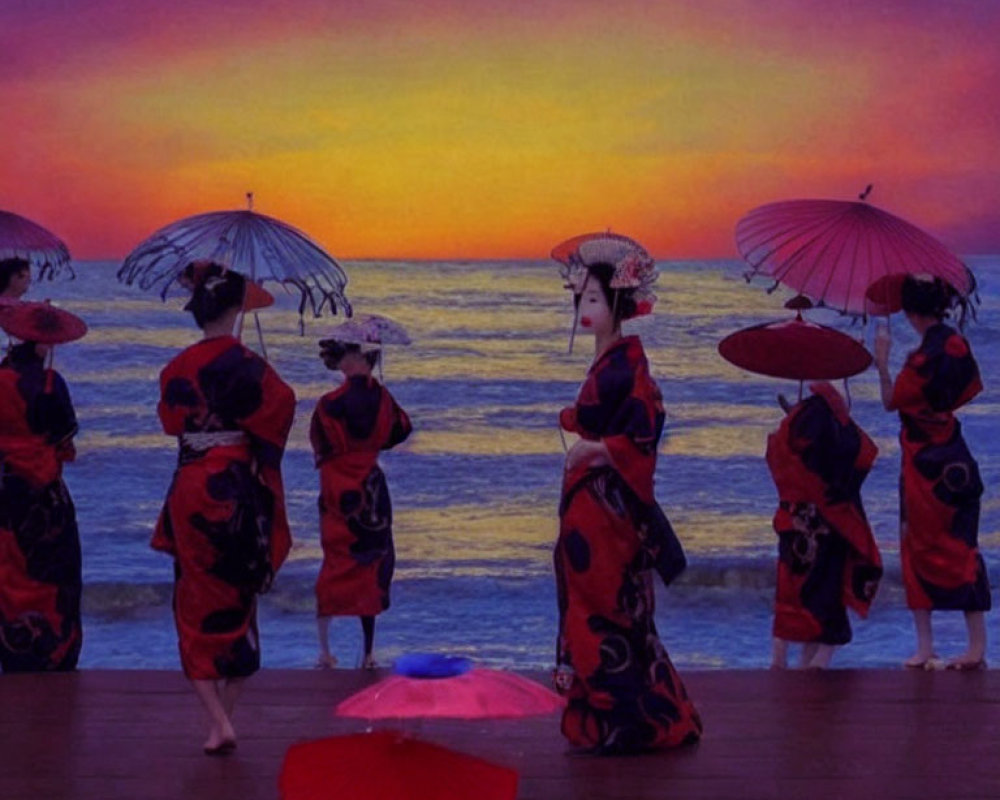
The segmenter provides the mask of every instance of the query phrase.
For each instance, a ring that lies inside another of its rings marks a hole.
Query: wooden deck
[[[1000,798],[1000,670],[973,674],[906,672],[902,670],[815,673],[751,671],[688,672],[683,676],[705,719],[706,734],[698,748],[661,755],[608,759],[567,756],[556,717],[509,721],[426,721],[402,726],[423,738],[514,767],[521,775],[519,797],[553,800],[564,798],[827,798],[943,800]],[[238,751],[228,758],[208,758],[199,751],[204,732],[202,713],[190,689],[178,673],[148,671],[89,671],[65,675],[0,676],[0,799],[109,798],[276,798],[276,779],[285,750],[293,741],[364,730],[364,722],[333,718],[332,706],[373,678],[357,671],[273,671],[263,671],[250,681],[235,718],[240,738]]]

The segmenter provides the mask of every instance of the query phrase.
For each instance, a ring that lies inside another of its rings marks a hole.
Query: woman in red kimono
[[[582,437],[567,452],[560,510],[560,529],[553,556],[560,616],[557,655],[556,685],[569,701],[562,719],[562,731],[573,746],[598,754],[632,753],[693,743],[701,737],[702,723],[655,630],[653,570],[668,584],[686,567],[679,541],[655,500],[653,483],[658,443],[665,418],[660,392],[652,378],[639,337],[621,335],[621,321],[649,311],[653,298],[646,292],[656,275],[652,261],[641,247],[623,237],[601,235],[589,238],[564,255],[581,329],[595,333],[595,357],[573,407],[562,410],[560,426]]]
[[[862,506],[860,488],[878,453],[874,442],[851,420],[845,401],[830,383],[824,381],[810,385],[812,395],[789,409],[778,429],[768,437],[766,458],[780,498],[773,524],[780,541],[773,634],[775,639],[772,667],[782,668],[787,665],[787,642],[803,642],[802,667],[827,668],[835,646],[848,643],[852,637],[847,607],[866,618],[883,572],[880,555]]]
[[[902,282],[900,293],[901,307],[911,325],[922,338],[920,346],[909,354],[894,383],[888,369],[890,342],[887,331],[881,328],[874,347],[884,408],[900,413],[902,445],[900,550],[907,603],[914,615],[918,650],[904,665],[914,668],[932,668],[935,656],[930,616],[933,610],[958,610],[964,612],[968,634],[968,649],[946,664],[950,669],[975,670],[985,668],[986,639],[984,613],[992,607],[988,576],[978,548],[978,524],[983,486],[976,461],[969,451],[953,412],[973,399],[982,389],[979,370],[966,339],[943,321],[957,299],[953,290],[940,279],[924,280],[909,276]]]
[[[403,442],[413,430],[409,419],[386,388],[371,375],[379,355],[378,343],[346,342],[333,338],[321,341],[321,357],[328,369],[341,371],[346,377],[341,387],[320,397],[311,421],[310,437],[321,486],[319,505],[323,561],[316,585],[318,631],[320,650],[318,666],[331,667],[338,663],[329,648],[329,625],[332,616],[359,616],[363,634],[363,669],[374,669],[373,646],[375,616],[390,607],[389,589],[395,562],[390,498],[384,474],[378,463],[379,452]]]
[[[179,463],[152,541],[153,548],[172,555],[175,563],[174,609],[182,667],[208,712],[212,726],[203,748],[207,755],[231,752],[236,743],[231,717],[242,681],[260,667],[260,653],[256,617],[256,594],[266,591],[291,547],[280,466],[295,407],[295,394],[268,364],[231,334],[240,311],[269,304],[271,296],[241,276],[214,263],[198,262],[185,269],[185,280],[194,292],[188,306],[205,337],[175,357],[161,373],[161,399],[158,410],[165,433],[179,437]]]
[[[0,667],[5,672],[75,669],[83,640],[80,617],[81,581],[81,552],[74,506],[62,477],[62,464],[75,458],[73,438],[77,431],[76,418],[66,384],[58,373],[43,366],[48,347],[30,340],[31,330],[7,326],[8,312],[2,312],[0,322],[11,335],[26,341],[13,347],[0,366]],[[25,304],[19,311],[36,311],[42,314],[67,314],[38,304]]]

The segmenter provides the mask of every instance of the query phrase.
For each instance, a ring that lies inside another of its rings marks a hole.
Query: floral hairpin
[[[184,288],[191,291],[201,285],[205,285],[210,290],[214,289],[214,285],[207,285],[214,277],[217,281],[227,271],[225,266],[207,259],[191,261],[187,269],[181,272],[177,279],[177,283]],[[214,267],[218,267],[221,271],[220,276],[213,276],[208,273]]]
[[[615,264],[615,270],[609,285],[613,289],[633,289],[636,306],[635,316],[641,316],[650,313],[656,301],[656,296],[652,291],[652,287],[658,276],[653,259],[644,253],[631,252]]]
[[[640,244],[627,237],[615,234],[599,235],[580,243],[576,256],[585,273],[587,265],[599,263],[611,264],[615,268],[609,284],[610,288],[621,290],[631,290],[636,307],[635,313],[629,316],[640,316],[650,313],[657,299],[651,289],[658,276],[654,260]]]

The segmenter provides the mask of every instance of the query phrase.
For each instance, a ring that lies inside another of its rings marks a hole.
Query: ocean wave
[[[397,613],[409,613],[399,606],[412,605],[411,600],[445,596],[460,604],[465,599],[474,604],[481,603],[484,595],[496,599],[506,595],[544,595],[554,593],[554,580],[550,569],[528,562],[494,562],[471,561],[419,565],[399,570],[393,584]],[[694,561],[666,592],[670,605],[720,601],[720,590],[731,596],[730,603],[744,602],[747,596],[758,597],[774,589],[775,563],[773,559],[740,559],[719,558]],[[85,584],[83,596],[83,613],[108,618],[138,616],[149,610],[171,606],[173,582],[142,582],[104,581]],[[315,571],[298,569],[289,574],[282,573],[261,601],[276,611],[288,613],[315,613]],[[899,565],[889,564],[886,568],[882,591],[896,595],[902,587]],[[991,577],[995,586],[1000,574]]]

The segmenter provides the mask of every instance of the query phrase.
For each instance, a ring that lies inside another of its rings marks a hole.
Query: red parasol
[[[869,287],[886,276],[924,273],[944,280],[965,298],[974,290],[974,279],[967,267],[938,241],[912,224],[866,203],[830,200],[790,200],[761,206],[749,212],[736,225],[736,242],[741,255],[752,267],[750,275],[765,275],[813,299],[814,303],[857,315],[882,313],[883,299],[866,297]]]
[[[87,327],[83,320],[75,315],[47,303],[35,302],[19,302],[12,305],[4,305],[0,311],[0,327],[11,336],[17,339],[51,345],[74,341],[83,337],[87,331]]]
[[[797,380],[829,380],[849,377],[866,370],[872,361],[872,356],[860,343],[840,331],[805,320],[799,314],[794,319],[767,323],[750,327],[731,334],[719,343],[718,349],[723,358],[737,366],[752,372],[773,377]]]
[[[517,793],[518,776],[514,770],[392,731],[379,731],[297,743],[287,751],[279,780],[280,797],[284,800],[489,800],[514,800]]]
[[[417,678],[394,675],[364,689],[341,702],[336,709],[336,715],[369,719],[442,717],[471,719],[480,718],[512,718],[552,713],[561,710],[566,703],[560,696],[540,684],[510,672],[483,668],[475,668],[463,674],[440,678]]]

